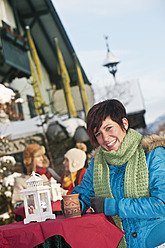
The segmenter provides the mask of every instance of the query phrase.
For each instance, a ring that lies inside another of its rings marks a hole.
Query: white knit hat
[[[68,150],[64,156],[67,158],[68,158],[69,162],[69,170],[70,172],[74,172],[79,170],[84,167],[86,158],[86,154],[85,152],[81,150],[76,148],[71,148],[73,149]]]

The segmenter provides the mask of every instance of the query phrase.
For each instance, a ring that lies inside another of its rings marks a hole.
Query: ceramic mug
[[[67,218],[79,217],[81,216],[81,212],[79,198],[79,194],[73,194],[69,195],[65,195],[61,197],[63,197],[64,213],[64,216]]]

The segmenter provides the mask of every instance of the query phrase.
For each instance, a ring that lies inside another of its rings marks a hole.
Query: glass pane
[[[27,95],[27,99],[28,105],[30,112],[30,116],[31,118],[37,116],[36,109],[35,111],[34,97],[33,96]]]
[[[42,211],[45,212],[49,211],[48,206],[48,194],[46,193],[40,193],[40,202]]]
[[[36,214],[37,212],[37,210],[34,199],[34,195],[33,194],[25,196],[27,197],[28,210],[29,214]]]

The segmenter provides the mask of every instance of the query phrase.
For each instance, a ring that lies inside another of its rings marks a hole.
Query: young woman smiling
[[[130,128],[124,106],[117,100],[112,99],[101,102],[95,105],[89,110],[87,118],[87,130],[92,145],[97,148],[95,156],[91,160],[87,170],[80,185],[74,188],[72,194],[79,194],[79,198],[81,205],[81,211],[83,215],[90,206],[94,209],[95,213],[103,213],[107,216],[111,216],[116,226],[125,232],[125,234],[118,245],[118,247],[125,248],[153,248],[165,242],[165,148],[165,138],[155,135],[143,137],[140,133]]]

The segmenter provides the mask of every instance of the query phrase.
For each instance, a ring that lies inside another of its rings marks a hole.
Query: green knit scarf
[[[95,156],[94,169],[94,176],[93,180],[95,195],[98,196],[102,196],[108,198],[114,198],[111,191],[109,173],[109,168],[108,164],[119,166],[123,165],[127,163],[125,172],[124,187],[124,194],[125,198],[141,198],[150,196],[149,189],[149,184],[148,171],[145,154],[143,149],[141,145],[142,135],[132,129],[129,129],[123,141],[121,146],[118,151],[107,151],[100,146]],[[119,227],[123,232],[123,228],[121,218],[117,215],[112,217],[117,227]],[[123,248],[127,246],[125,238],[125,234],[120,242],[118,246]]]

